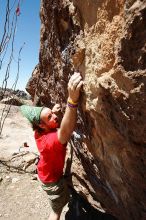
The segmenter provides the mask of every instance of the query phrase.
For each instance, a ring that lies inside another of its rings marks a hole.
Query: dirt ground
[[[37,150],[33,136],[33,132],[30,125],[28,121],[25,117],[23,117],[19,109],[21,109],[19,107],[15,106],[11,106],[10,112],[9,113],[5,120],[4,126],[3,127],[2,134],[0,138],[0,150],[1,148],[0,156],[8,157],[10,155],[15,152],[19,152],[20,146],[21,148],[26,141],[29,147],[29,151],[37,152]],[[8,105],[0,104],[0,119],[2,117],[2,120],[6,114],[7,111],[9,106]],[[2,115],[2,114],[4,110],[4,113],[3,118]]]
[[[47,220],[49,215],[50,209],[48,202],[47,195],[42,189],[39,184],[34,175],[26,173],[11,172],[4,166],[0,163],[0,220]],[[0,140],[0,158],[8,159],[14,153],[18,153],[20,149],[22,151],[26,151],[23,147],[24,142],[27,142],[28,146],[27,150],[37,153],[37,149],[33,137],[33,132],[29,123],[21,114],[18,107],[12,106],[7,118],[6,118],[2,134]],[[109,220],[115,219],[109,215],[102,213],[98,212],[87,203],[72,189],[71,192],[72,194],[70,202],[64,207],[61,217],[61,220],[87,220],[92,220],[96,219],[103,220]],[[0,104],[0,116],[5,106],[4,104]]]

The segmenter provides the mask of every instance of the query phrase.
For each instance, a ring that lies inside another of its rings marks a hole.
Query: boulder
[[[18,106],[20,106],[24,104],[23,100],[19,98],[16,96],[10,96],[1,100],[1,103],[6,104]]]
[[[38,155],[32,152],[26,151],[21,151],[23,152],[16,153],[11,156],[10,157],[8,160],[1,158],[0,159],[0,163],[1,167],[2,165],[10,171],[16,171],[20,173],[30,173],[35,174],[36,172],[36,162],[38,162]]]
[[[67,163],[70,169],[72,184],[77,191],[97,209],[110,213],[115,216],[120,220],[142,220],[146,219],[146,171],[146,105],[146,46],[145,42],[146,36],[146,5],[145,1],[136,1],[128,0],[124,1],[116,0],[104,0],[100,1],[88,0],[61,0],[63,1],[42,0],[40,13],[41,19],[41,27],[39,63],[39,74],[31,77],[29,87],[34,84],[33,99],[37,94],[38,105],[45,105],[50,107],[57,102],[61,104],[63,113],[67,97],[67,83],[72,73],[79,70],[83,76],[84,84],[80,101],[77,127],[71,141],[72,148],[71,157]]]

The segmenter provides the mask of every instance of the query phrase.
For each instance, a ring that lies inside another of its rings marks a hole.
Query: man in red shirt
[[[41,107],[32,107],[24,105],[20,107],[23,114],[32,124],[33,128],[35,131],[35,138],[38,149],[40,154],[40,158],[39,162],[37,166],[38,176],[44,190],[47,192],[52,210],[49,216],[49,220],[59,220],[61,212],[64,206],[69,200],[69,196],[68,189],[63,177],[63,171],[65,159],[67,142],[68,142],[75,127],[77,119],[77,109],[80,90],[83,84],[82,78],[80,73],[75,72],[71,77],[68,84],[68,99],[66,108],[65,113],[62,120],[60,126],[59,124],[57,115],[54,113],[59,110],[59,106],[55,105],[53,109]]]

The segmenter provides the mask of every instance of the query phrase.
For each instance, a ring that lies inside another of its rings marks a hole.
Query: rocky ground
[[[50,208],[48,202],[46,193],[42,190],[36,178],[36,174],[34,174],[35,167],[34,163],[36,158],[34,157],[37,155],[37,151],[33,137],[33,132],[28,122],[21,114],[18,106],[12,106],[10,112],[6,118],[2,133],[0,140],[0,205],[0,219],[5,220],[5,219],[12,220],[47,220],[49,214]],[[98,219],[107,220],[114,218],[104,213],[99,213],[81,198],[75,191],[71,190],[72,194],[71,200],[65,207],[62,213],[61,220],[74,220],[79,219],[81,220]],[[5,112],[8,107],[3,104],[0,104],[0,116],[6,106]],[[27,143],[27,148],[24,147],[24,143]]]

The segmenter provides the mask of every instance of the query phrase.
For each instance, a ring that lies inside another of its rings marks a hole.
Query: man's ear
[[[45,123],[44,122],[40,122],[39,127],[43,129],[47,128],[46,127]]]

